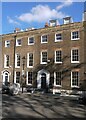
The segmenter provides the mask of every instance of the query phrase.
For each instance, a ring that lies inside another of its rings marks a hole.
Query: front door
[[[44,73],[42,74],[41,75],[41,88],[44,89],[46,88],[46,74]]]
[[[4,72],[3,75],[3,84],[7,84],[5,83],[9,82],[9,73],[8,72]]]

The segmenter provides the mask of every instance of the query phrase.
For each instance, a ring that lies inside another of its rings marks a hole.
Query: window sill
[[[41,44],[45,44],[49,42],[41,42]]]
[[[63,87],[60,85],[54,85],[54,87]]]
[[[20,68],[20,66],[16,66],[15,68]]]
[[[6,67],[3,68],[10,68],[8,67],[4,66]]]
[[[81,62],[77,61],[71,61],[71,63],[72,63],[76,64]]]
[[[62,64],[62,62],[54,62],[57,64]]]
[[[39,64],[47,64],[47,62],[42,62]]]
[[[16,47],[19,47],[23,45],[21,45],[16,45]]]
[[[71,86],[71,88],[79,88],[79,86]]]
[[[31,83],[27,83],[27,85],[32,86],[32,84]]]
[[[55,42],[60,42],[64,40],[62,40],[55,40]]]
[[[80,39],[81,38],[77,38],[75,39],[71,39],[72,41],[76,41]]]
[[[34,43],[29,44],[31,43],[27,44],[30,45],[34,45]]]
[[[27,68],[33,68],[33,66],[27,66]]]

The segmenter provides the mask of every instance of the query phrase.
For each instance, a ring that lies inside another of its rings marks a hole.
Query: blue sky
[[[24,30],[24,29],[33,27],[36,28],[43,28],[45,23],[45,22],[49,22],[50,19],[57,19],[57,23],[60,24],[64,23],[63,22],[63,18],[67,16],[71,16],[72,17],[74,22],[78,22],[82,20],[82,14],[84,10],[84,3],[82,2],[74,2],[71,0],[65,0],[65,2],[2,2],[2,34],[10,33],[13,32],[16,27],[17,27]]]

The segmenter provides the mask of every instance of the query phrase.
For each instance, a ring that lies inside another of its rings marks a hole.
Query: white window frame
[[[71,31],[71,41],[72,40],[78,40],[80,39],[80,31],[78,30],[74,31]],[[72,37],[73,36],[72,33],[74,32],[78,32],[78,38],[74,38],[74,39]]]
[[[46,34],[42,35],[41,36],[41,42],[43,45],[43,43],[48,43],[48,35]],[[45,42],[43,42],[42,36],[43,38],[43,36],[47,36],[47,41]]]
[[[41,51],[41,64],[47,64],[47,62],[43,62],[42,61],[42,54],[43,52],[47,52],[47,60],[48,62],[48,53],[46,49],[45,51]]]
[[[20,68],[21,64],[21,55],[18,53],[16,53],[15,56],[15,68]],[[17,55],[20,55],[20,66],[17,66]]]
[[[35,40],[34,36],[30,36],[29,38],[28,36],[28,45],[34,45],[35,41]],[[29,42],[30,37],[31,39],[32,37],[34,42],[32,43]]]
[[[22,45],[22,38],[17,38],[16,41],[16,46],[20,46]],[[18,44],[18,40],[21,40],[21,44],[20,45]]]
[[[20,78],[21,76],[21,72],[19,71],[15,71],[15,74],[14,83],[18,83],[16,81],[16,73],[19,72],[20,72]],[[20,81],[19,80],[19,82],[20,82]]]
[[[80,76],[80,72],[78,71],[71,71],[71,86],[73,89],[73,87],[75,88],[79,88],[79,84]],[[78,72],[78,76],[79,74],[78,79],[78,85],[72,85],[72,73],[74,72]]]
[[[4,57],[4,68],[9,68],[10,64],[10,56],[8,54],[9,58],[9,66],[6,66],[6,63],[7,59],[6,61],[7,57],[6,59],[7,54],[5,54]]]
[[[31,71],[27,71],[27,79],[26,84],[29,85],[33,85],[30,83],[28,83],[28,73]],[[32,83],[33,81],[33,72],[31,70],[32,74]]]
[[[58,63],[58,64],[63,62],[62,61],[58,61],[58,62],[56,60],[56,51],[61,51],[61,60],[62,58],[62,50],[60,49],[56,50],[55,51],[55,63]]]
[[[55,33],[55,42],[59,42],[64,40],[62,39],[57,40],[56,37],[57,34],[61,34],[61,38],[62,37],[62,33]]]
[[[30,52],[28,53],[27,54],[27,67],[29,68],[33,68],[34,66],[34,52]],[[33,66],[30,66],[29,63],[29,54],[33,54]]]
[[[5,43],[5,47],[9,48],[10,46],[10,40],[6,40]],[[9,47],[7,44],[8,41]]]
[[[80,58],[79,48],[72,48],[71,51],[71,63],[80,63]],[[78,61],[72,61],[72,51],[74,50],[78,50],[78,58],[79,56],[78,60],[79,59]]]
[[[61,81],[61,85],[57,85],[56,82],[56,72],[54,72],[54,86],[61,87],[62,87],[62,79]]]

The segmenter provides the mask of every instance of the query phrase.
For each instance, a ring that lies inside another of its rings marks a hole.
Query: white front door
[[[9,72],[4,72],[3,75],[3,84],[6,84],[4,83],[9,82]]]

